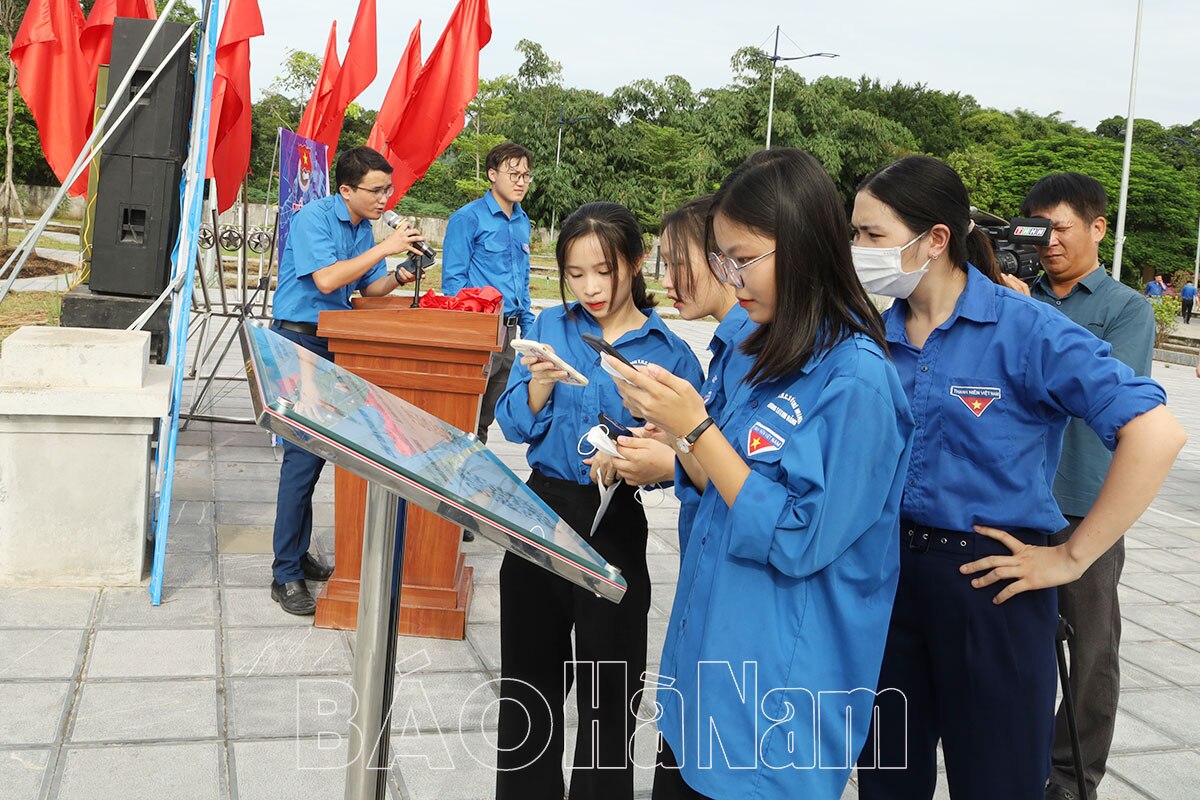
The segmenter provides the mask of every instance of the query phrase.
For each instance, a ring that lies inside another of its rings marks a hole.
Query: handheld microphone
[[[385,224],[394,229],[398,229],[406,220],[392,210],[386,210],[382,216],[382,220]],[[426,242],[418,241],[411,244],[420,250],[424,256],[430,259],[435,258],[435,252]]]

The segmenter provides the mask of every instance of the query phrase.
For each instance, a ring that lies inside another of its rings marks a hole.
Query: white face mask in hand
[[[913,272],[903,272],[902,265],[902,252],[926,235],[921,234],[902,247],[878,248],[855,246],[851,247],[852,258],[855,270],[864,288],[871,293],[905,300],[910,296],[926,273],[930,259],[919,269]]]

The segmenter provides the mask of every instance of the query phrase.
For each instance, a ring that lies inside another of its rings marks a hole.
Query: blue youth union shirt
[[[1194,300],[1197,295],[1197,287],[1188,283],[1181,290],[1180,295],[1183,300]]]
[[[682,563],[658,677],[650,676],[660,710],[659,729],[679,761],[687,784],[710,798],[839,798],[866,737],[899,573],[897,522],[913,421],[896,371],[878,345],[863,336],[846,339],[787,377],[753,386],[740,377],[732,385],[716,423],[752,471],[730,508],[710,482],[702,494]]]
[[[544,408],[534,417],[528,407],[530,371],[517,360],[512,369],[507,386],[496,405],[496,418],[509,442],[529,443],[527,459],[530,466],[548,476],[585,485],[590,484],[589,469],[580,453],[580,441],[587,431],[596,424],[601,411],[627,427],[637,424],[623,404],[612,377],[602,370],[598,355],[582,338],[583,333],[602,335],[600,326],[578,301],[570,304],[573,319],[567,315],[567,305],[542,310],[526,337],[550,345],[555,352],[588,378],[589,384],[585,387],[556,384]],[[703,378],[699,362],[687,343],[668,329],[656,312],[649,310],[642,328],[625,333],[613,345],[634,365],[657,364],[698,387]]]
[[[903,517],[919,524],[969,533],[976,524],[1008,530],[1023,529],[1049,534],[1066,526],[1052,493],[1065,427],[1072,416],[1082,419],[1111,451],[1116,447],[1116,432],[1132,419],[1166,402],[1162,387],[1111,356],[1111,347],[1050,306],[994,284],[973,267],[969,267],[966,285],[949,319],[932,332],[921,350],[909,343],[905,325],[908,303],[898,300],[884,315],[890,351],[911,403],[916,429],[905,485]]]
[[[371,221],[363,219],[358,225],[352,224],[348,208],[340,194],[334,194],[306,204],[293,218],[288,239],[280,260],[278,286],[274,298],[273,314],[276,319],[317,324],[320,311],[351,309],[350,298],[355,291],[360,291],[387,274],[386,261],[382,260],[356,281],[324,295],[314,284],[312,273],[336,262],[356,257],[370,250],[375,244]]]
[[[741,352],[740,346],[757,328],[740,304],[735,304],[717,327],[708,347],[712,357],[709,364],[709,373],[699,391],[710,416],[717,420],[724,406],[726,394],[740,378],[746,374],[753,362],[753,357]],[[678,521],[681,554],[685,551],[687,540],[701,495],[676,459],[675,492],[680,502]]]
[[[505,214],[490,191],[482,197],[462,207],[450,217],[443,243],[442,294],[453,295],[467,287],[494,287],[504,296],[504,316],[519,316],[522,333],[527,339],[534,320],[530,297],[530,220],[519,204],[515,204],[511,217]]]

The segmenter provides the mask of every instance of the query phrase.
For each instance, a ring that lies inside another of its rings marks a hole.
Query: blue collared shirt
[[[1196,297],[1198,292],[1197,287],[1189,283],[1181,289],[1180,294],[1181,299],[1186,300],[1194,300]]]
[[[590,483],[589,466],[583,463],[580,440],[597,422],[600,411],[629,428],[638,424],[624,407],[612,377],[601,368],[598,354],[580,337],[584,332],[602,336],[601,328],[579,302],[570,304],[574,318],[567,317],[565,305],[544,310],[538,315],[527,337],[550,345],[555,352],[589,379],[587,387],[555,385],[546,404],[535,417],[528,407],[530,371],[517,360],[512,369],[507,386],[496,405],[496,418],[509,442],[529,443],[527,458],[530,466],[548,476],[585,485]],[[613,345],[634,365],[657,364],[697,387],[704,376],[698,361],[687,343],[668,329],[656,312],[650,310],[642,327],[621,336]],[[582,448],[586,451],[591,449],[584,441]]]
[[[317,324],[320,311],[351,309],[350,298],[355,291],[360,291],[387,274],[386,260],[382,260],[356,281],[324,295],[312,279],[312,273],[337,262],[353,258],[370,250],[375,244],[371,221],[364,219],[354,226],[344,199],[337,193],[306,204],[292,219],[289,236],[279,266],[278,288],[275,293],[273,314],[276,319]]]
[[[724,407],[726,394],[742,376],[746,375],[755,358],[740,351],[740,344],[757,329],[757,325],[750,320],[744,308],[736,303],[727,313],[716,329],[708,347],[712,357],[709,364],[709,373],[700,389],[708,413],[715,419],[719,418]],[[678,530],[680,537],[680,553],[684,551],[701,495],[676,459],[675,492],[680,502],[678,521]]]
[[[905,326],[908,304],[898,300],[884,315],[890,351],[911,403],[916,429],[902,506],[905,518],[924,525],[968,532],[977,524],[1009,530],[1026,529],[1050,535],[1066,525],[1052,492],[1065,428],[1070,417],[1081,418],[1109,450],[1115,449],[1117,431],[1131,420],[1165,402],[1165,391],[1152,379],[1135,376],[1130,368],[1111,356],[1111,347],[1045,304],[998,286],[971,266],[964,289],[951,316],[930,334],[922,349],[910,344]]]
[[[1144,295],[1154,298],[1161,297],[1164,295],[1164,287],[1157,281],[1150,281],[1144,289]]]
[[[507,216],[490,191],[484,196],[461,207],[450,217],[443,243],[442,294],[453,295],[467,287],[494,287],[504,296],[504,316],[519,316],[522,335],[527,338],[534,321],[530,297],[530,220],[519,204],[515,204],[511,217]]]
[[[1033,298],[1055,308],[1089,332],[1111,345],[1113,357],[1128,365],[1136,375],[1150,375],[1155,327],[1152,305],[1135,290],[1110,277],[1103,268],[1098,267],[1074,285],[1065,297],[1058,297],[1044,275],[1030,287]],[[1086,515],[1095,501],[1112,459],[1112,454],[1096,435],[1081,419],[1072,418],[1064,433],[1062,454],[1057,470],[1053,490],[1061,512],[1066,515],[1081,517]]]
[[[751,471],[731,508],[710,483],[701,497],[682,564],[658,677],[656,699],[662,710],[659,726],[692,789],[713,798],[839,798],[867,732],[899,571],[897,523],[913,422],[897,372],[877,344],[858,334],[815,357],[792,375],[755,385],[726,372],[728,395],[716,423]]]

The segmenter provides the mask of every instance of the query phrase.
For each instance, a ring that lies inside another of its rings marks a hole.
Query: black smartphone
[[[614,420],[603,412],[598,413],[598,422],[602,425],[606,427],[608,437],[615,442],[618,437],[623,436],[632,437],[633,435],[629,428]]]
[[[614,347],[601,337],[588,333],[583,333],[582,338],[586,343],[599,353],[605,353],[629,367],[634,368],[632,364]]]

